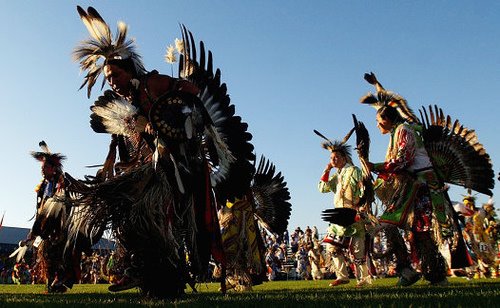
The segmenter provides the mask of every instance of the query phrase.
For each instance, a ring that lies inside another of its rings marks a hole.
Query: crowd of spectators
[[[266,247],[266,262],[269,280],[304,280],[335,279],[335,270],[331,255],[322,242],[326,234],[319,234],[317,228],[307,226],[304,231],[299,226],[289,235],[287,231],[281,236],[276,237],[263,231]],[[392,249],[391,244],[387,242],[384,232],[378,232],[369,245],[369,253],[368,264],[370,275],[374,278],[396,277],[396,261]],[[411,232],[401,231],[412,261],[412,266],[418,270],[419,264],[414,247],[410,247]],[[499,252],[494,268],[488,270],[492,273],[488,277],[500,277],[500,254]],[[345,256],[349,263],[348,269],[351,279],[355,277],[354,262],[347,252]],[[469,275],[462,275],[460,270],[448,269],[448,276],[463,276],[468,279],[473,278]],[[500,241],[496,252],[500,251]],[[349,243],[344,243],[345,247]],[[445,246],[439,248],[445,249]]]
[[[331,277],[334,271],[331,267],[330,259],[321,242],[322,236],[318,231],[316,226],[311,227],[307,226],[304,231],[298,226],[290,235],[287,230],[283,235],[278,237],[268,234],[263,230],[263,235],[266,245],[266,263],[268,270],[268,280],[298,279],[321,279]]]
[[[326,234],[320,234],[316,226],[311,227],[307,226],[304,231],[298,226],[290,235],[287,230],[283,235],[277,236],[262,230],[262,236],[266,248],[265,258],[268,280],[304,280],[335,279],[335,270],[330,253],[321,241]],[[121,271],[116,262],[113,251],[99,250],[89,255],[83,255],[81,261],[81,276],[80,283],[87,284],[112,283],[121,276]],[[26,258],[17,263],[6,255],[0,257],[0,284],[33,284],[44,283],[43,278],[40,274],[39,264],[37,263],[33,254],[28,254]],[[396,275],[394,255],[390,253],[390,248],[383,232],[374,236],[370,249],[369,270],[373,278],[391,277]],[[352,263],[348,268],[350,275],[354,278],[354,267]],[[412,251],[407,238],[408,234],[403,234],[408,247],[408,251]],[[419,264],[416,257],[413,265],[417,268]],[[346,254],[346,261],[351,258]]]
[[[6,255],[0,257],[0,284],[45,284],[44,280],[40,273],[40,265],[32,255],[31,255],[17,262]],[[94,252],[90,255],[83,254],[81,260],[81,278],[79,283],[86,284],[108,283],[114,279],[114,266],[113,257],[114,253],[110,251],[100,250]]]

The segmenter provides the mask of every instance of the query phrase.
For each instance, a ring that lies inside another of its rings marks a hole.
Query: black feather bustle
[[[491,161],[482,144],[479,143],[475,131],[467,128],[460,124],[458,120],[452,121],[451,117],[445,116],[443,111],[435,105],[428,107],[428,114],[425,107],[421,107],[421,114],[423,126],[423,137],[426,149],[437,173],[441,178],[445,182],[461,186],[491,196],[495,184],[493,171]]]
[[[256,214],[271,230],[277,234],[282,234],[287,229],[289,217],[291,213],[290,194],[283,176],[280,172],[276,173],[276,166],[263,156],[261,157],[253,179],[252,190],[256,207]]]
[[[235,115],[235,106],[231,104],[226,85],[221,82],[221,69],[214,70],[212,51],[206,51],[204,43],[200,41],[198,50],[195,45],[194,36],[185,25],[181,25],[181,33],[184,44],[184,53],[179,65],[179,77],[186,78],[202,90],[206,90],[208,95],[212,97],[212,101],[205,101],[204,106],[208,113],[210,120],[214,125],[217,131],[223,138],[229,150],[236,159],[232,164],[226,174],[222,175],[218,165],[221,161],[217,156],[213,142],[210,138],[206,139],[208,151],[207,156],[211,158],[212,172],[212,179],[216,181],[215,191],[219,200],[224,200],[228,199],[232,201],[245,195],[249,188],[255,170],[253,164],[255,157],[253,153],[252,136],[248,131],[248,124],[242,121],[241,117]],[[190,72],[188,76],[181,75]]]

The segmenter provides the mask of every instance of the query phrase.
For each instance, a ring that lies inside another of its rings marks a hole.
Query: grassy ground
[[[44,285],[0,285],[0,307],[24,307],[28,306],[45,307],[69,306],[74,307],[159,307],[171,305],[181,307],[338,307],[489,307],[500,307],[500,279],[485,279],[468,281],[462,278],[451,278],[449,286],[443,287],[431,287],[424,280],[408,288],[395,287],[396,279],[390,278],[376,280],[372,286],[359,289],[355,288],[353,281],[349,284],[333,288],[328,287],[328,281],[289,281],[267,282],[262,285],[254,287],[254,291],[243,293],[234,293],[230,292],[224,296],[217,291],[219,284],[204,284],[198,285],[199,293],[195,294],[188,289],[187,294],[181,299],[173,303],[169,302],[145,298],[141,296],[137,290],[131,290],[115,294],[109,293],[106,285],[76,285],[67,294],[44,294]]]

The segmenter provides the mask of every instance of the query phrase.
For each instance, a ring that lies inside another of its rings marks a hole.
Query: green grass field
[[[255,287],[253,291],[244,293],[229,292],[226,296],[217,292],[219,284],[198,284],[198,294],[193,293],[188,288],[185,296],[174,303],[170,302],[145,298],[136,289],[114,294],[107,292],[107,285],[76,285],[67,294],[44,294],[44,285],[0,285],[0,307],[24,307],[28,306],[47,307],[158,307],[166,306],[187,307],[344,307],[488,307],[500,307],[500,279],[485,279],[468,281],[462,278],[451,278],[449,286],[443,287],[430,287],[424,280],[408,288],[395,287],[396,279],[392,278],[375,280],[373,286],[360,289],[355,288],[355,282],[335,288],[328,287],[329,281],[290,281],[268,282]]]

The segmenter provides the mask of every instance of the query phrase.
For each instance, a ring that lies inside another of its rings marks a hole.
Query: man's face
[[[343,155],[338,152],[332,152],[330,156],[330,163],[333,167],[338,169],[343,168],[346,163],[346,159]]]
[[[42,166],[42,174],[45,178],[50,179],[53,177],[56,172],[56,169],[52,165],[48,163],[44,163]]]
[[[103,70],[105,78],[112,89],[114,91],[118,94],[122,96],[128,96],[130,93],[130,81],[133,77],[132,74],[114,64],[105,65]]]
[[[377,126],[382,134],[386,134],[389,133],[392,127],[392,122],[389,120],[385,119],[380,116],[380,114],[377,114],[376,116]]]

